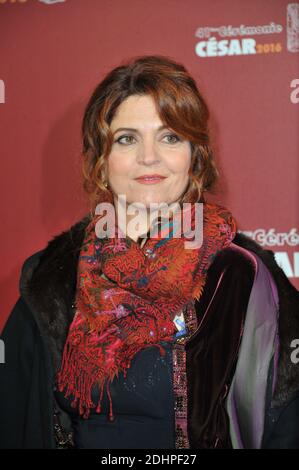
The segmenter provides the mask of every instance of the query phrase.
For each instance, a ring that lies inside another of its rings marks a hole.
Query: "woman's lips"
[[[167,177],[157,176],[146,176],[142,177],[136,178],[136,182],[137,181],[142,184],[156,184],[160,182],[166,178]]]

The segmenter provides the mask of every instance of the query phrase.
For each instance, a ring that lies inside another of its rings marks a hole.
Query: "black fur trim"
[[[90,218],[86,216],[68,230],[55,237],[51,240],[43,251],[39,252],[28,259],[23,268],[20,286],[20,290],[26,301],[34,313],[37,322],[49,346],[53,360],[54,371],[57,371],[60,365],[64,344],[66,340],[68,330],[74,314],[73,303],[75,299],[77,266],[80,250],[84,237],[85,229],[89,222]]]

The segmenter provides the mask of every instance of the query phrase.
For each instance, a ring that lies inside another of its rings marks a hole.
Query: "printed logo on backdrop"
[[[28,3],[33,0],[0,0],[0,5],[9,3],[14,4],[18,3],[21,4]],[[67,0],[38,0],[38,1],[42,3],[52,5],[50,4],[63,3]]]
[[[62,3],[66,1],[67,0],[39,0],[41,3],[48,4]]]
[[[284,29],[283,25],[270,22],[264,25],[246,25],[242,24],[238,26],[227,25],[217,26],[208,26],[198,27],[194,35],[201,40],[195,45],[195,51],[196,55],[202,58],[213,57],[218,57],[238,55],[250,55],[274,53],[280,53],[283,49],[282,41],[286,40],[286,47],[289,52],[299,52],[299,3],[291,3],[287,5],[286,14],[286,37],[283,36]]]
[[[299,3],[292,3],[287,5],[287,47],[288,51],[293,52],[299,52]]]
[[[243,231],[239,230],[238,232],[248,236],[261,245],[274,251],[275,260],[289,278],[299,278],[299,234],[296,228],[292,228],[289,232],[278,232],[273,228],[267,230],[259,228],[254,231]]]

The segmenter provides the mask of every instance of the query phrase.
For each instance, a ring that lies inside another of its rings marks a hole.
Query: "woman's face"
[[[113,145],[108,160],[108,181],[115,198],[121,194],[125,195],[127,204],[143,203],[148,208],[150,203],[165,203],[170,204],[178,200],[187,188],[189,178],[188,173],[191,161],[191,146],[188,140],[183,140],[168,128],[162,128],[163,124],[160,119],[156,109],[154,100],[149,95],[132,95],[120,104],[111,123],[111,130],[113,134]],[[158,175],[165,177],[151,182],[135,179],[145,175]]]

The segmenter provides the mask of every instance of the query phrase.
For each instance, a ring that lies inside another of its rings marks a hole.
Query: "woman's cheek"
[[[118,174],[120,175],[127,176],[129,171],[132,167],[132,157],[131,159],[129,155],[118,154],[120,155],[110,155],[108,161],[108,171],[111,177],[114,174]]]

